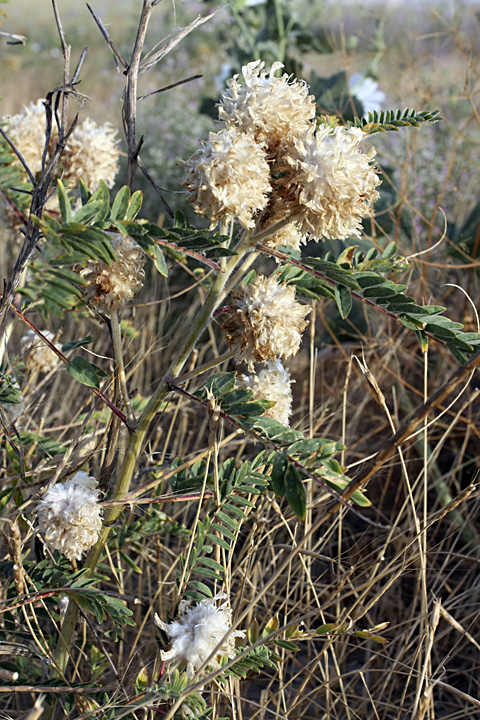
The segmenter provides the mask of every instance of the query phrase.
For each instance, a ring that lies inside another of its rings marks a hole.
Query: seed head
[[[296,223],[293,222],[286,225],[276,232],[269,236],[267,236],[263,242],[264,245],[273,249],[277,249],[281,246],[289,247],[295,250],[299,250],[304,237],[297,227]],[[282,262],[279,259],[278,262]]]
[[[67,141],[60,168],[65,184],[76,185],[80,177],[92,191],[97,189],[100,179],[104,180],[108,187],[112,187],[118,170],[120,153],[118,146],[119,142],[116,129],[108,122],[100,126],[88,117],[81,124],[77,125]],[[41,171],[41,162],[45,144],[46,130],[46,114],[44,100],[40,99],[24,107],[17,115],[6,118],[6,131],[22,154],[34,175]],[[54,122],[52,125],[51,136],[47,156],[48,161],[58,141],[58,131]],[[50,200],[49,205],[54,209],[54,204]]]

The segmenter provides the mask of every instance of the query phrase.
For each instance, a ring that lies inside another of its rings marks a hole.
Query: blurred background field
[[[382,94],[381,108],[440,109],[442,123],[374,137],[367,142],[376,147],[383,180],[375,218],[365,224],[366,243],[382,249],[394,240],[409,269],[397,278],[419,302],[445,305],[450,318],[478,331],[480,231],[480,4],[473,2],[280,2],[289,24],[280,36],[274,3],[164,2],[154,12],[147,38],[147,50],[201,14],[216,13],[139,81],[141,96],[200,73],[202,77],[139,102],[139,134],[145,135],[141,158],[172,209],[185,209],[182,163],[215,126],[211,111],[228,78],[241,70],[242,62],[264,57],[268,64],[278,57],[314,87],[320,113],[338,113],[346,118],[366,110],[372,95],[355,95],[354,75],[370,79]],[[305,640],[299,653],[284,652],[281,672],[250,678],[232,691],[236,717],[343,720],[458,720],[480,716],[473,699],[480,697],[479,615],[480,611],[478,494],[428,530],[424,555],[416,539],[418,518],[442,510],[453,497],[477,480],[480,452],[480,411],[474,382],[431,430],[425,443],[417,437],[405,451],[408,483],[397,456],[367,486],[372,507],[358,515],[340,512],[290,565],[258,603],[264,579],[274,574],[327,498],[319,487],[312,488],[306,525],[299,524],[286,505],[262,497],[250,519],[232,569],[232,604],[237,615],[251,602],[250,620],[279,615],[282,623],[318,607],[319,625],[348,616],[359,630],[389,621],[385,646],[345,635]],[[392,434],[383,409],[351,355],[363,356],[380,387],[397,426],[458,367],[441,344],[431,344],[428,356],[422,355],[415,335],[388,317],[356,305],[348,321],[342,321],[332,302],[316,302],[304,348],[290,368],[295,381],[293,428],[345,442],[347,449],[342,459],[352,475]],[[128,628],[124,642],[104,640],[117,671],[106,665],[97,677],[131,691],[144,667],[147,676],[155,654],[153,610],[165,615],[192,511],[173,504],[149,510],[135,508],[126,518],[109,561],[119,570],[106,585],[124,598],[139,598],[134,615],[143,632]],[[179,346],[206,294],[196,274],[170,258],[168,282],[149,268],[145,287],[123,319],[126,360],[135,409],[141,408]],[[63,371],[24,380],[24,394],[29,412],[29,431],[48,438],[50,450],[30,451],[37,490],[67,446],[72,448],[72,463],[88,458],[93,472],[99,469],[106,414]],[[26,45],[0,45],[0,116],[12,114],[62,83],[62,56],[49,2],[14,1],[3,6],[2,30],[27,37]],[[82,112],[100,122],[111,121],[122,136],[121,101],[124,79],[83,2],[59,0],[59,7],[74,66],[84,45],[89,46],[78,89],[88,97]],[[186,459],[208,447],[208,420],[193,406],[175,401],[168,404],[151,437],[137,482],[177,454]],[[129,59],[141,3],[130,0],[94,0],[91,4],[125,58]],[[91,334],[98,363],[110,370],[110,339],[104,327],[85,312],[76,318],[51,318],[48,326],[66,342]],[[160,224],[170,222],[158,194],[139,174],[137,184],[145,193],[143,215]],[[19,241],[3,228],[0,234],[1,278],[10,273]],[[198,364],[226,349],[213,329],[199,349]],[[219,455],[244,459],[254,450],[244,439],[235,438]],[[90,680],[91,649],[85,638],[86,650],[77,662],[81,677]],[[440,598],[445,611],[427,644],[433,605]],[[211,695],[221,713],[233,712],[221,689]],[[423,703],[424,677],[433,676],[432,704]],[[7,718],[24,718],[27,709],[10,701]],[[340,253],[345,245],[331,241],[317,251]],[[22,327],[12,329],[12,352],[18,350]],[[124,161],[115,190],[127,182]],[[2,448],[5,467],[11,467],[6,448]],[[423,470],[428,459],[427,483],[423,485]],[[121,692],[111,703],[122,706]]]

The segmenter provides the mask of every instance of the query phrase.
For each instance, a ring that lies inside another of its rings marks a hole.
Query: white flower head
[[[75,127],[67,142],[61,164],[62,177],[66,184],[75,185],[81,177],[91,190],[97,190],[100,179],[104,180],[108,187],[112,187],[119,167],[120,150],[117,131],[110,122],[99,125],[90,118],[86,118]],[[46,118],[45,101],[41,99],[31,103],[16,115],[6,118],[6,131],[22,154],[34,175],[41,171],[41,163],[46,137]],[[49,146],[47,153],[47,163],[54,150],[58,139],[58,129],[53,121]],[[54,203],[49,202],[53,209]]]
[[[295,301],[295,287],[278,283],[274,276],[259,276],[246,287],[234,292],[220,323],[225,333],[228,344],[239,352],[238,359],[246,361],[251,370],[255,361],[260,362],[293,356],[298,352],[304,329],[309,323],[304,319],[311,309]]]
[[[308,87],[305,82],[290,78],[286,73],[281,77],[275,77],[276,71],[284,67],[281,62],[275,62],[269,70],[263,70],[265,62],[258,60],[248,64],[242,68],[244,83],[238,82],[238,74],[227,82],[228,90],[223,94],[219,110],[219,117],[227,127],[234,126],[239,130],[253,134],[257,142],[265,143],[270,152],[278,152],[282,146],[287,145],[296,137],[302,137],[306,134],[313,133],[316,108],[314,97],[308,94]]]
[[[235,637],[245,637],[244,631],[233,631],[225,638],[230,629],[232,612],[228,602],[228,595],[224,593],[219,593],[211,599],[206,599],[194,605],[189,601],[181,601],[180,606],[180,613],[177,619],[169,623],[163,622],[156,613],[155,622],[169,637],[171,641],[171,649],[166,652],[162,651],[161,656],[162,660],[170,662],[172,668],[186,669],[189,676],[193,675],[205,662],[210,655],[217,648],[215,655],[208,661],[208,666],[216,669],[220,667],[220,657],[226,657],[231,658],[235,657]],[[217,607],[216,600],[226,600]]]
[[[192,203],[196,212],[210,218],[210,229],[214,228],[219,221],[237,219],[244,228],[253,228],[255,224],[254,218],[266,206],[271,189],[270,182],[270,168],[268,164],[265,150],[262,145],[257,143],[251,134],[229,128],[216,133],[210,133],[208,142],[194,153],[186,163],[187,177],[182,184],[192,193],[188,200]]]
[[[297,225],[302,232],[316,239],[346,239],[350,237],[361,237],[361,219],[372,215],[372,206],[379,194],[376,188],[381,181],[371,163],[375,154],[374,147],[367,153],[360,152],[359,143],[366,136],[360,128],[346,128],[339,126],[332,130],[329,126],[322,125],[305,146],[298,151],[297,157],[291,156],[288,160],[293,170],[282,181],[286,190],[286,196]]]
[[[38,503],[37,507],[39,528],[46,546],[52,550],[58,550],[70,560],[78,560],[96,543],[102,528],[102,511],[98,501],[97,480],[81,470],[75,474],[70,480],[64,483],[57,483],[45,493]]]
[[[287,426],[289,425],[289,420],[292,410],[292,400],[291,381],[289,372],[284,368],[280,360],[272,361],[268,362],[266,368],[262,369],[258,374],[244,375],[237,375],[236,386],[243,389],[248,389],[252,391],[254,400],[262,398],[266,400],[275,402],[274,406],[266,410],[265,415]]]
[[[21,339],[20,343],[22,351],[25,353],[25,360],[28,369],[46,373],[54,369],[60,361],[58,357],[48,345],[30,328]],[[54,343],[55,334],[48,330],[45,330],[41,333],[59,350],[61,345]]]

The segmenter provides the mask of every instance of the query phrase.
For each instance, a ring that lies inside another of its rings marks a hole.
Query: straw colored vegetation
[[[8,4],[1,30],[29,36],[30,47],[0,44],[0,64],[11,71],[0,83],[4,103],[0,160],[1,367],[0,372],[0,716],[6,720],[228,718],[238,720],[458,720],[480,717],[480,590],[478,333],[479,253],[478,147],[480,142],[478,16],[470,5],[452,14],[438,6],[413,17],[397,8],[366,9],[306,3],[302,15],[289,2],[235,3],[205,23],[195,19],[204,7],[192,2],[176,8],[147,1],[91,6],[115,43],[120,71],[93,18],[84,13],[97,70],[85,61],[79,86],[70,86],[84,41],[75,3],[58,3],[65,39],[73,48],[41,60],[49,71],[40,82],[30,64],[33,42],[61,46],[53,12],[23,26]],[[416,108],[391,132],[392,116],[375,117],[387,132],[370,135],[365,120],[352,127],[356,101],[366,110],[367,98],[348,93],[348,75],[368,73],[384,92],[383,108]],[[137,99],[161,87],[203,72],[206,77],[162,93],[162,116],[155,125],[158,97]],[[27,132],[24,105],[35,111],[48,135]],[[219,103],[213,118],[199,115],[200,94]],[[24,148],[30,176],[4,138]],[[230,64],[220,92],[214,88],[223,64]],[[167,139],[177,126],[184,153]],[[313,40],[304,48],[298,29],[311,30]],[[342,89],[321,79],[337,72]],[[292,75],[294,58],[303,74]]]

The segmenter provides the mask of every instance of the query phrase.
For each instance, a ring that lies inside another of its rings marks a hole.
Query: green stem
[[[135,431],[131,436],[125,455],[120,477],[111,500],[115,501],[123,499],[128,492],[131,479],[149,427],[169,391],[169,380],[179,375],[197,341],[207,326],[222,294],[224,288],[237,263],[250,251],[255,252],[251,243],[251,233],[247,233],[236,249],[237,254],[228,260],[225,272],[218,274],[187,338],[178,356],[171,365],[165,376],[160,382],[139,420]],[[63,674],[68,662],[70,648],[79,611],[75,602],[71,601],[68,608],[62,628],[62,634],[57,645],[56,660],[57,666]],[[97,542],[88,555],[84,567],[88,569],[87,575],[91,575],[97,564],[114,524],[123,511],[123,505],[109,507],[104,518],[104,526]],[[49,720],[53,715],[53,710],[47,709],[42,720]]]
[[[113,342],[114,357],[116,365],[117,375],[124,403],[132,426],[135,426],[135,418],[128,393],[124,364],[123,359],[121,333],[120,320],[117,312],[113,311],[111,315],[112,343]]]

